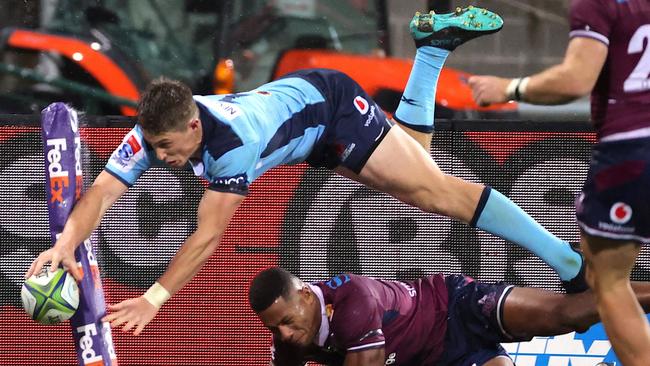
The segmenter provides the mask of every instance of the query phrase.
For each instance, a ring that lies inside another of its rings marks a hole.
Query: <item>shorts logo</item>
[[[356,144],[354,143],[352,143],[348,145],[345,150],[341,153],[340,158],[341,161],[345,161],[349,156],[352,152],[356,146]]]
[[[368,127],[375,118],[375,106],[371,106],[373,107],[370,107],[370,112],[364,124],[365,127]]]
[[[632,208],[626,204],[621,202],[617,202],[611,207],[610,212],[610,217],[611,221],[617,224],[624,224],[628,222],[631,218],[633,213]]]
[[[354,100],[354,105],[357,110],[362,114],[364,115],[368,112],[369,108],[369,103],[363,97],[359,96],[356,96]]]

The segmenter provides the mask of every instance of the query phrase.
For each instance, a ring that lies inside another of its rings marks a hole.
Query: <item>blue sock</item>
[[[582,256],[570,248],[570,244],[559,239],[545,229],[511,200],[497,191],[487,186],[483,192],[474,216],[470,224],[523,247],[534,253],[554,269],[562,280],[567,281],[572,279],[579,273],[582,263]]]
[[[413,66],[405,89],[400,102],[394,116],[395,120],[404,125],[417,131],[428,133],[433,132],[434,126],[435,98],[438,78],[444,63],[450,51],[429,46],[424,46],[417,49]]]

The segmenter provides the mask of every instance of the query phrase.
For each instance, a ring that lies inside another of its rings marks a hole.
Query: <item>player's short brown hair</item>
[[[187,85],[179,81],[161,77],[151,82],[142,95],[138,104],[138,122],[144,131],[153,135],[157,135],[167,132],[183,130],[185,125],[193,116],[197,114],[198,109],[192,97],[192,91]]]

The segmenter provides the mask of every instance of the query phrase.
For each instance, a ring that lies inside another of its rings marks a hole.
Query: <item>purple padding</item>
[[[63,103],[53,103],[42,111],[42,134],[45,158],[46,189],[52,244],[60,234],[75,203],[80,198],[83,186],[83,175],[81,163],[81,151],[77,112]],[[110,324],[100,322],[106,311],[106,307],[98,268],[91,240],[87,239],[75,252],[77,263],[82,268],[84,275],[83,280],[79,283],[80,293],[79,308],[70,320],[79,365],[95,366],[106,365],[117,366],[117,360],[113,345]]]

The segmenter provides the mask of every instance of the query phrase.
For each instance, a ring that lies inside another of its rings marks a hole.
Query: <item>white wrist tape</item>
[[[506,98],[509,100],[515,100],[515,95],[517,87],[520,83],[521,82],[521,78],[516,78],[511,80],[506,89]]]
[[[530,77],[526,77],[520,80],[522,81],[518,84],[518,85],[515,91],[515,95],[517,98],[517,100],[523,100],[525,96],[527,87],[530,80]]]
[[[163,287],[160,283],[156,282],[142,295],[145,299],[157,308],[160,308],[171,296],[168,290]]]

